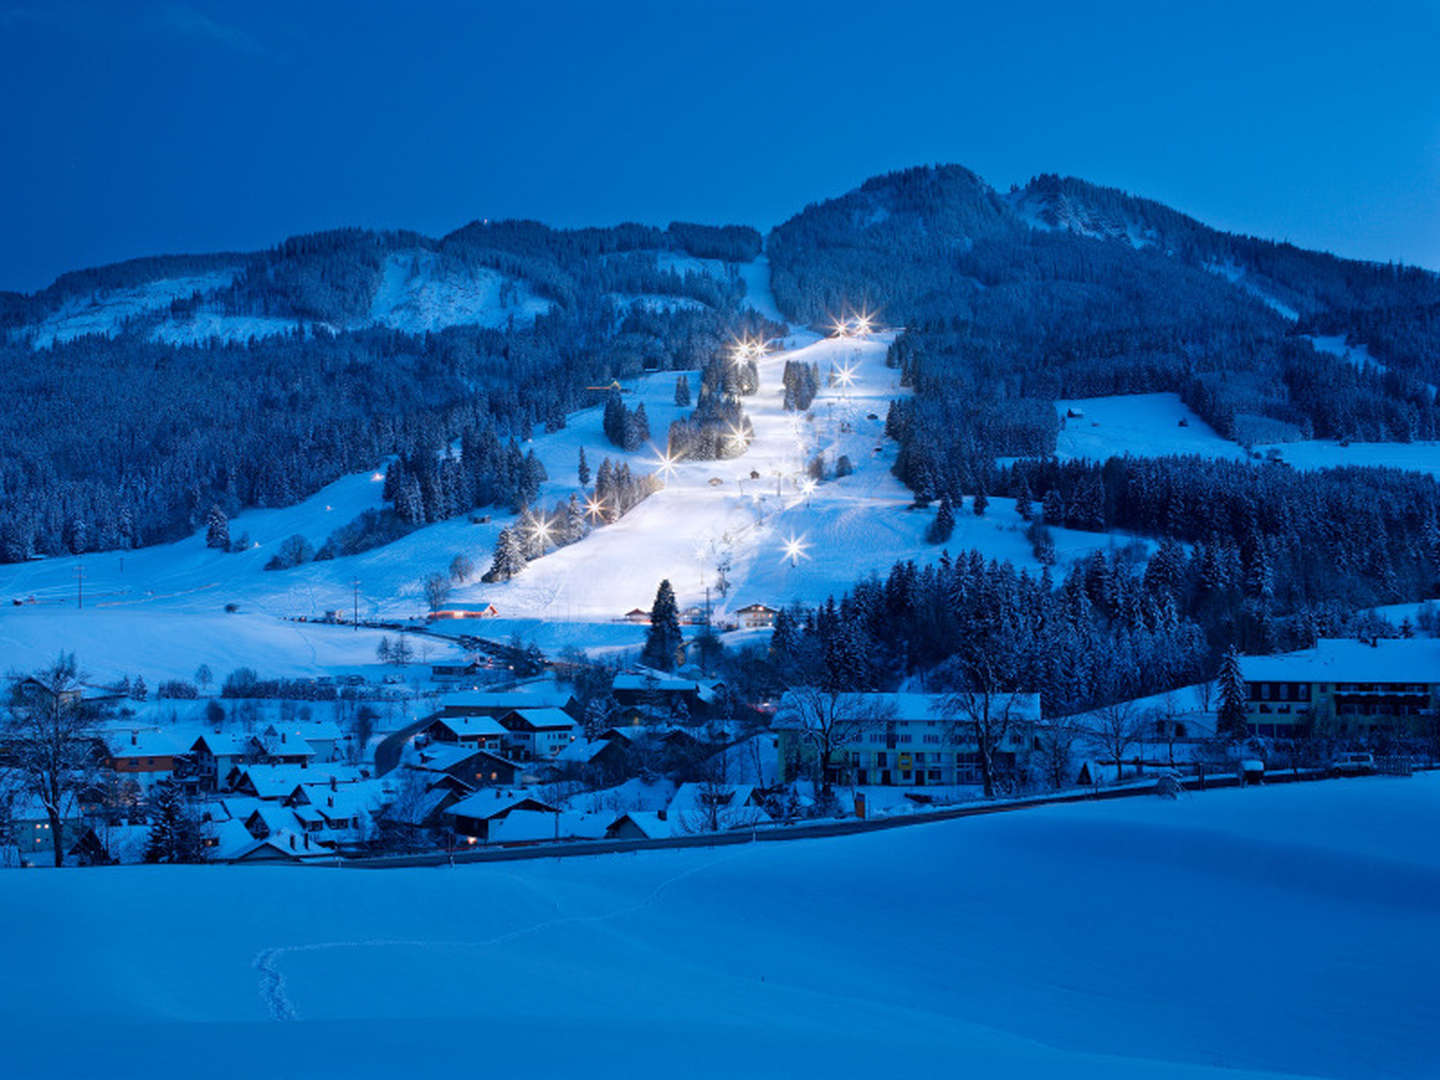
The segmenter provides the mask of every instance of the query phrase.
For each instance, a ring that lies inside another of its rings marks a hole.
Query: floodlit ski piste
[[[293,622],[335,611],[369,622],[423,618],[427,606],[420,580],[463,552],[476,563],[475,580],[452,589],[450,602],[493,603],[498,617],[457,627],[504,640],[515,633],[551,652],[568,645],[606,653],[638,650],[645,629],[622,621],[626,611],[648,608],[660,580],[670,580],[683,607],[710,605],[717,622],[750,603],[814,605],[902,559],[935,560],[943,551],[923,539],[936,509],[912,510],[913,497],[891,473],[897,445],[883,431],[889,402],[907,394],[884,358],[896,330],[873,331],[869,325],[826,337],[798,328],[759,358],[760,389],[743,401],[754,432],[740,456],[718,461],[669,461],[662,441],[670,422],[691,411],[673,402],[677,374],[698,387],[698,372],[660,372],[626,381],[622,396],[631,409],[643,402],[658,439],[630,454],[606,442],[599,405],[568,417],[564,430],[536,434],[524,449],[533,449],[548,473],[537,506],[584,494],[575,473],[582,446],[594,468],[605,456],[661,478],[663,487],[617,521],[527,563],[523,572],[500,585],[479,583],[502,526],[528,524],[498,508],[484,525],[462,518],[431,525],[376,550],[273,572],[263,570],[283,540],[298,533],[318,548],[331,532],[368,509],[381,509],[382,468],[344,478],[288,509],[243,511],[230,521],[232,535],[249,534],[253,548],[226,554],[205,546],[203,533],[171,545],[0,567],[0,596],[23,600],[0,624],[0,643],[21,667],[40,664],[63,648],[85,656],[97,676],[141,673],[151,682],[188,676],[199,663],[212,663],[219,635],[228,663],[294,676],[374,665],[379,632]],[[948,550],[974,549],[1039,571],[1013,501],[996,497],[985,515],[959,514]],[[804,414],[784,409],[781,375],[787,360],[817,365],[823,384]],[[1059,529],[1056,548],[1062,563],[1111,543],[1109,537]],[[763,259],[745,271],[752,301],[762,312],[774,310]],[[816,483],[805,468],[818,454],[830,470],[844,456],[853,473]],[[428,660],[446,659],[446,643],[427,640]]]

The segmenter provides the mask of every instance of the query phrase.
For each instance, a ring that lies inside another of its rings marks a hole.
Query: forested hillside
[[[566,413],[593,400],[586,388],[645,370],[707,369],[736,334],[783,335],[748,307],[741,268],[761,255],[762,235],[752,227],[685,224],[556,230],[531,221],[475,221],[441,238],[352,228],[292,238],[264,252],[147,258],[68,274],[33,296],[0,295],[0,383],[15,406],[0,418],[0,559],[128,546],[172,538],[200,526],[210,507],[286,505],[338,476],[400,454],[412,472],[456,440],[492,447],[564,424]],[[771,232],[766,247],[776,303],[792,321],[820,325],[864,307],[905,330],[889,353],[902,385],[915,391],[892,406],[886,431],[902,444],[895,472],[924,500],[1002,487],[994,459],[1049,455],[1056,445],[1055,399],[1173,390],[1222,435],[1246,445],[1306,438],[1405,441],[1440,437],[1434,386],[1440,379],[1440,283],[1430,272],[1349,261],[1279,243],[1221,233],[1165,206],[1077,180],[1046,175],[1003,195],[966,169],[949,165],[883,175],[838,198],[810,206]],[[1379,362],[1364,368],[1312,347],[1308,334],[1347,335]],[[513,504],[518,488],[477,466],[476,491]],[[423,521],[467,504],[469,497],[431,497]],[[721,402],[701,408],[718,430]],[[706,440],[676,429],[690,447]],[[438,470],[421,487],[441,488]]]
[[[296,238],[258,255],[143,260],[64,276],[48,289],[5,306],[11,337],[0,349],[0,383],[16,406],[0,417],[0,559],[133,546],[174,538],[200,526],[213,505],[230,514],[242,506],[286,506],[346,472],[375,467],[386,455],[433,456],[451,439],[528,439],[537,426],[562,427],[566,414],[589,402],[587,386],[645,370],[702,367],[735,335],[783,331],[741,306],[745,287],[724,265],[756,257],[761,239],[753,229],[676,224],[667,230],[636,226],[561,232],[534,223],[472,224],[436,242],[411,234],[346,230]],[[423,261],[427,284],[484,267],[504,273],[510,287],[546,298],[546,308],[496,326],[454,324],[423,334],[365,324],[390,259]],[[125,316],[97,333],[55,337],[40,349],[25,330],[77,304],[110,305],[119,289]],[[221,326],[260,327],[268,332],[175,343],[164,339],[162,324],[204,310]],[[157,282],[222,281],[216,288],[144,307]],[[492,497],[508,503],[514,494],[498,489]]]

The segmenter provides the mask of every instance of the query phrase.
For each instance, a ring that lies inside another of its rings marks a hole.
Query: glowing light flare
[[[532,518],[529,524],[529,529],[533,538],[540,542],[542,547],[550,541],[551,523],[543,518]]]
[[[601,519],[606,513],[605,501],[592,495],[587,497],[585,504],[585,510],[588,516],[595,520]]]
[[[667,452],[662,452],[655,448],[656,458],[652,463],[663,478],[667,480],[674,477],[680,458]]]
[[[806,477],[801,481],[800,488],[803,494],[808,496],[814,492],[817,486],[816,481],[810,477]]]
[[[836,376],[836,381],[843,387],[849,388],[853,385],[855,380],[856,370],[854,366],[848,364],[837,369]]]
[[[781,561],[789,560],[792,566],[796,566],[801,558],[808,558],[807,550],[809,546],[804,536],[796,537],[792,535],[783,545],[784,554]]]

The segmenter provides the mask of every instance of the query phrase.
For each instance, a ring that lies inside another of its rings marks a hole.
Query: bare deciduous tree
[[[425,578],[422,584],[423,590],[429,610],[433,612],[442,607],[449,598],[451,586],[451,579],[448,575],[437,573],[432,573]]]
[[[893,705],[878,695],[854,694],[811,687],[798,687],[787,692],[776,724],[795,731],[800,739],[813,750],[816,780],[822,794],[829,794],[833,784],[847,769],[836,762],[835,757],[848,744],[862,740],[870,733],[883,730],[893,716]]]
[[[0,739],[16,768],[25,791],[44,808],[50,828],[56,867],[64,864],[63,823],[77,805],[80,794],[92,785],[98,772],[98,744],[93,714],[83,700],[81,679],[73,654],[61,654],[54,663],[28,677],[14,681]]]
[[[995,756],[1016,731],[1020,719],[1015,693],[1003,686],[998,670],[988,653],[978,651],[971,655],[957,655],[949,661],[940,676],[941,682],[954,688],[943,697],[942,711],[951,724],[951,743],[959,743],[967,739],[976,745],[984,794],[988,799],[996,794],[996,773]]]
[[[1039,767],[1048,782],[1056,790],[1066,786],[1070,779],[1070,770],[1075,746],[1085,733],[1078,716],[1049,717],[1037,729]]]
[[[1114,761],[1117,769],[1117,781],[1123,779],[1123,759],[1125,751],[1137,742],[1141,734],[1141,722],[1131,701],[1121,701],[1104,707],[1093,714],[1093,725],[1091,729],[1091,737],[1095,744]]]

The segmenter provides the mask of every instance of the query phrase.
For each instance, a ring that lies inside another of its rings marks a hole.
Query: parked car
[[[1375,763],[1373,755],[1367,752],[1347,752],[1339,755],[1331,765],[1332,775],[1351,776],[1375,773]]]

